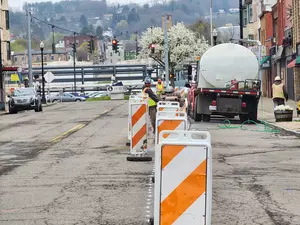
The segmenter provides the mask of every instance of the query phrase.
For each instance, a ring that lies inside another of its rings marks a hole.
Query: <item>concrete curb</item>
[[[271,127],[272,128],[277,129],[281,131],[281,134],[286,135],[290,135],[295,136],[300,138],[300,132],[295,131],[287,129],[288,128],[284,128],[274,124],[275,123],[266,122],[268,121],[259,120],[259,122],[264,123]]]

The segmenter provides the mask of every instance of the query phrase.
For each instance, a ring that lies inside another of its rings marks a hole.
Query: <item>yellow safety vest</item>
[[[158,82],[156,86],[157,91],[161,92],[161,90],[162,92],[164,87],[162,82],[160,85]]]
[[[155,106],[156,106],[156,102],[152,99],[149,97],[148,98],[148,107]],[[143,93],[145,97],[147,94],[146,92],[145,94],[146,89],[150,89],[147,87],[145,89],[144,87]]]
[[[280,98],[285,99],[283,88],[283,84],[282,83],[278,85],[274,84],[272,85],[273,95],[273,99],[276,98]]]

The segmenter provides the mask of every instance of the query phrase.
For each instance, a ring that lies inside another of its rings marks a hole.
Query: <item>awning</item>
[[[300,66],[300,56],[298,56],[298,57],[287,65],[288,68],[292,68],[296,66]]]
[[[296,63],[296,59],[294,60],[287,65],[287,68],[291,68],[295,67]]]
[[[296,66],[298,66],[299,65],[300,67],[300,59],[300,55],[298,56],[297,57],[295,61]]]
[[[275,58],[275,60],[277,60],[281,58],[283,51],[284,47],[283,49],[283,46],[279,46],[276,53]]]
[[[268,60],[270,60],[270,56],[265,56],[261,61],[260,65],[262,65],[266,63],[267,63]]]

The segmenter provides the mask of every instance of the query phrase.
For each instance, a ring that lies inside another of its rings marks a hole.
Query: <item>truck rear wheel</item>
[[[194,105],[195,103],[193,114],[194,121],[201,121],[202,119],[202,115],[197,113],[197,105],[198,97],[195,98],[195,102]]]

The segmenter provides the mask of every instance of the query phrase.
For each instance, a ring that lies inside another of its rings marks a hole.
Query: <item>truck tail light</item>
[[[217,103],[214,99],[211,104],[213,105],[211,106],[216,106],[217,104]]]
[[[246,108],[247,105],[246,102],[242,102],[242,108]]]

